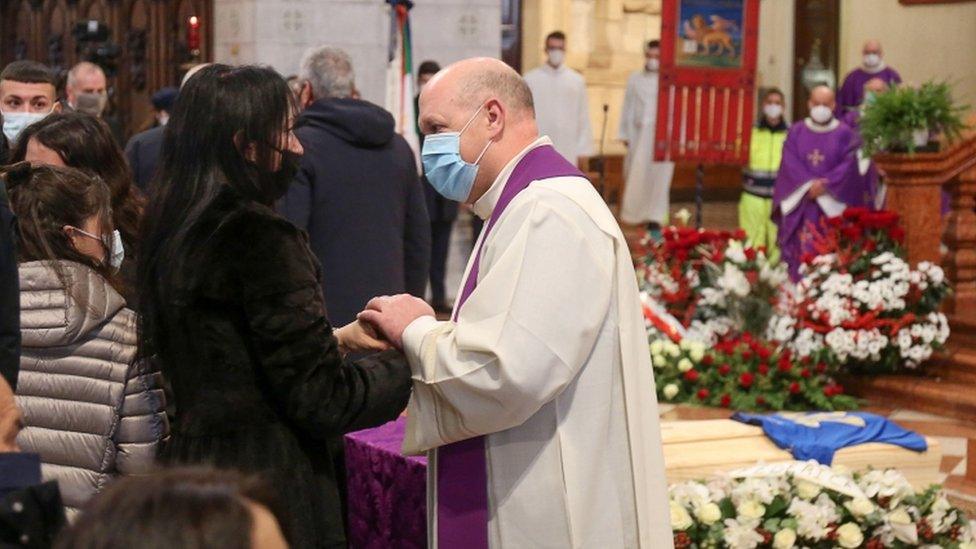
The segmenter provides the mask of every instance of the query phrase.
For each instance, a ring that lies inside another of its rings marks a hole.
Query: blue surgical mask
[[[429,135],[425,137],[422,153],[422,161],[427,179],[437,192],[448,199],[460,202],[466,201],[471,193],[478,171],[478,164],[491,145],[492,141],[488,142],[473,164],[465,161],[460,155],[460,137],[482,109],[483,104],[462,128],[459,132],[447,132]]]
[[[33,124],[43,119],[53,112],[53,108],[51,112],[43,113],[21,112],[1,112],[3,120],[3,132],[11,145],[13,145],[24,129]]]

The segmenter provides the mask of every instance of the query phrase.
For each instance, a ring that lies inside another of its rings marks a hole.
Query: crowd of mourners
[[[125,149],[106,109],[108,93],[104,71],[85,62],[71,69],[63,86],[51,69],[32,61],[14,61],[0,72],[0,181],[0,533],[0,544],[28,547],[130,548],[135,547],[344,547],[342,434],[396,419],[410,394],[410,370],[404,358],[354,317],[371,296],[425,292],[430,272],[432,218],[414,155],[386,111],[357,97],[348,54],[321,47],[308,53],[294,89],[272,69],[254,66],[200,65],[187,73],[180,88],[155,93],[152,127],[130,139]],[[443,257],[434,300],[443,309]],[[440,68],[430,63],[426,79]]]

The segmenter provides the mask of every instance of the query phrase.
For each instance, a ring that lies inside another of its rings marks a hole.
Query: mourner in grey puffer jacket
[[[60,261],[68,286],[68,292],[49,261],[35,261],[20,264],[22,354],[20,375],[16,393],[25,426],[17,440],[23,451],[40,453],[44,480],[57,480],[70,517],[91,497],[102,489],[115,475],[148,473],[154,465],[158,448],[168,434],[169,428],[164,410],[165,404],[159,370],[146,361],[135,361],[137,346],[136,315],[129,309],[121,296],[103,277],[87,266],[67,261]]]

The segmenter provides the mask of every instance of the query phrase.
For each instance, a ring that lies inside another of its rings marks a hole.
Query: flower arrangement
[[[813,364],[809,358],[795,364],[789,350],[781,351],[774,345],[753,339],[748,332],[739,338],[722,341],[709,348],[702,342],[686,338],[677,343],[665,338],[652,338],[650,346],[658,397],[663,402],[686,403],[752,411],[791,410],[846,410],[856,408],[857,401],[844,393],[843,387],[830,378],[825,364]]]
[[[663,230],[661,241],[645,240],[644,245],[646,252],[639,268],[643,289],[650,297],[661,304],[688,329],[691,338],[711,344],[724,338],[737,336],[742,333],[764,333],[783,285],[787,279],[785,266],[769,262],[763,249],[746,244],[744,232],[712,231],[672,226]]]
[[[961,549],[976,549],[968,520],[964,513],[951,505],[938,485],[917,493],[903,476],[895,470],[872,470],[858,475],[814,463],[795,462],[757,467],[716,477],[704,482],[684,482],[670,486],[670,512],[675,549],[708,548],[751,549],[760,547],[777,549],[842,547],[871,549],[917,547]]]
[[[813,243],[815,253],[805,257],[801,272],[803,276],[791,298],[783,301],[783,306],[769,323],[768,337],[785,345],[799,358],[826,363],[831,371],[840,370],[871,373],[896,371],[905,368],[914,369],[944,345],[949,335],[948,321],[938,309],[949,291],[944,273],[939,266],[922,261],[914,270],[906,262],[900,244],[904,234],[898,226],[898,216],[890,212],[872,212],[865,209],[850,208],[840,217],[830,219]]]

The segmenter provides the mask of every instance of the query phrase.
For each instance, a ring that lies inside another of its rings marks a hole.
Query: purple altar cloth
[[[406,418],[400,418],[381,426],[349,434],[345,438],[345,458],[347,469],[348,503],[348,540],[350,548],[359,549],[413,548],[425,549],[427,545],[426,518],[426,457],[403,456],[400,450],[405,430]]]

